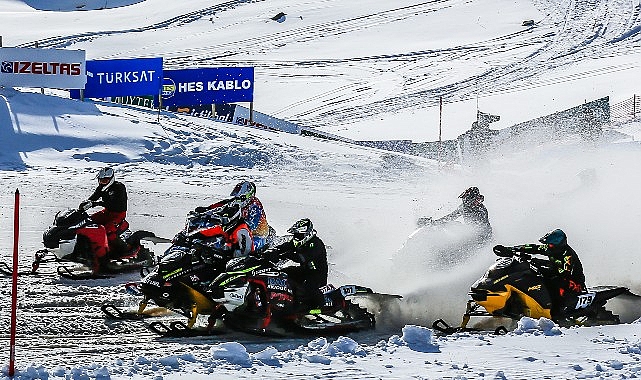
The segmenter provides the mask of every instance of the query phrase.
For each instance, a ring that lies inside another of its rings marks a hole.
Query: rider
[[[542,268],[542,273],[550,290],[550,294],[552,301],[552,315],[555,320],[564,310],[564,306],[573,300],[575,296],[586,290],[585,279],[582,265],[577,254],[567,243],[567,235],[560,229],[556,229],[546,234],[538,240],[541,244],[529,244],[507,247],[500,245],[494,246],[494,252],[500,255],[509,254],[515,252],[521,252],[531,254],[538,254],[547,256],[549,260]]]
[[[232,252],[232,257],[239,257],[246,256],[254,250],[253,241],[250,228],[241,217],[242,213],[238,202],[232,201],[220,207],[213,216],[220,220],[220,225],[208,230],[200,231],[206,237],[211,237],[219,235],[223,235],[223,240],[221,243],[225,246],[218,247],[225,251]],[[207,256],[202,259],[208,260]]]
[[[464,223],[475,227],[479,234],[479,242],[483,242],[492,237],[492,228],[489,221],[488,212],[486,208],[483,204],[484,196],[480,194],[478,187],[473,186],[467,189],[458,196],[462,199],[462,203],[451,213],[433,221],[428,217],[419,218],[417,223],[420,227],[430,223],[437,224],[441,224],[455,220],[461,216],[463,219]]]
[[[127,249],[127,245],[119,237],[119,233],[128,227],[125,220],[127,208],[127,194],[125,185],[120,182],[115,180],[115,175],[113,167],[104,167],[99,172],[96,177],[98,181],[98,186],[90,197],[79,205],[79,210],[86,210],[95,206],[102,206],[105,208],[89,216],[92,220],[100,226],[95,238],[91,243],[93,254],[93,268],[94,272],[100,271],[100,262],[104,260],[108,254],[112,255],[116,255]]]
[[[256,186],[253,182],[247,181],[242,181],[236,185],[230,194],[230,198],[223,200],[206,207],[197,207],[195,211],[201,213],[207,210],[219,207],[234,200],[238,201],[242,210],[242,216],[249,227],[250,227],[253,238],[254,249],[259,250],[269,243],[270,227],[267,222],[265,211],[259,199],[255,196],[256,192]]]
[[[301,265],[289,267],[283,269],[288,275],[295,290],[296,311],[307,311],[322,306],[325,301],[320,288],[327,285],[328,270],[327,255],[325,244],[317,235],[312,223],[309,219],[305,218],[297,221],[288,231],[292,236],[291,240],[285,242],[266,251],[264,256],[273,261],[283,258],[291,260]]]

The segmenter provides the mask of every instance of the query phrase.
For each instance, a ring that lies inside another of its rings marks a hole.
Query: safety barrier
[[[641,117],[641,96],[637,96],[636,94],[631,98],[627,99],[621,102],[611,105],[610,109],[611,121],[613,125],[615,125],[635,120]]]

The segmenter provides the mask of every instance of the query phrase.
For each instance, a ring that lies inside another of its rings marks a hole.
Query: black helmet
[[[230,196],[237,198],[240,202],[241,207],[246,207],[249,203],[251,199],[255,196],[256,192],[256,187],[254,183],[249,181],[244,181],[238,183],[234,188],[230,194]]]
[[[112,167],[103,167],[99,172],[96,177],[98,181],[99,186],[103,186],[102,187],[103,192],[105,190],[113,184],[115,180],[115,175],[114,171]]]
[[[228,228],[235,225],[237,221],[241,219],[241,209],[239,204],[235,202],[230,202],[222,207],[217,213],[220,218],[221,223],[224,228]]]
[[[296,248],[303,245],[306,243],[316,235],[312,222],[308,218],[304,218],[299,220],[286,231],[293,235],[292,240]]]
[[[539,239],[539,242],[548,245],[549,248],[564,248],[567,244],[567,237],[565,233],[560,229],[556,229],[549,232]]]
[[[470,187],[458,196],[460,197],[465,205],[470,206],[477,206],[481,204],[484,200],[484,196],[480,194],[478,187]]]

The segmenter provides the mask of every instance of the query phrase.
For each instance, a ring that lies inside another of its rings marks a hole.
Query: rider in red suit
[[[96,222],[99,226],[98,228],[85,233],[89,238],[94,257],[94,263],[93,268],[94,272],[99,272],[101,268],[100,262],[109,256],[117,256],[121,251],[126,250],[126,245],[123,247],[124,242],[119,238],[119,234],[128,228],[125,218],[127,209],[127,194],[125,185],[115,180],[114,170],[110,167],[106,167],[101,169],[96,178],[98,179],[98,185],[95,191],[88,199],[80,204],[79,208],[85,210],[91,207],[98,206],[103,206],[103,209],[91,215],[91,219]]]

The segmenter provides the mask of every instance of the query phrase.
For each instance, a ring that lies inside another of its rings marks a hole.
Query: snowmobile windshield
[[[55,216],[54,219],[54,224],[58,226],[71,226],[79,224],[89,217],[86,212],[75,209],[69,209],[58,212]]]
[[[483,276],[476,281],[472,286],[472,288],[479,288],[483,284],[493,281],[503,276],[508,272],[508,268],[512,266],[516,261],[516,259],[512,257],[503,257],[497,259],[495,263],[490,266]]]
[[[182,260],[188,253],[184,248],[172,246],[169,249],[162,258],[160,262],[162,264],[168,264]]]
[[[211,212],[207,212],[202,214],[190,213],[187,218],[185,229],[188,236],[190,236],[206,230],[212,229],[218,227],[216,226],[221,226],[222,222],[219,216]]]

